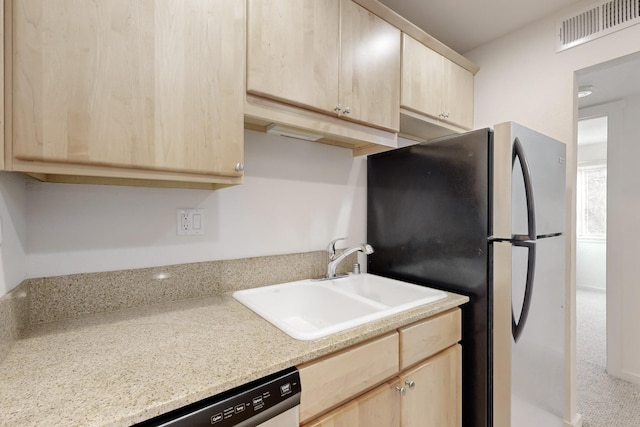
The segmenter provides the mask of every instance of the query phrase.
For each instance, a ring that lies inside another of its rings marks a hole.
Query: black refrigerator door
[[[491,299],[490,274],[490,247],[487,237],[491,235],[490,208],[492,131],[486,129],[375,155],[368,158],[368,212],[367,239],[376,251],[368,257],[368,272],[458,293],[470,296],[470,303],[463,308],[463,426],[468,427],[490,427],[490,409],[491,323],[489,303]]]

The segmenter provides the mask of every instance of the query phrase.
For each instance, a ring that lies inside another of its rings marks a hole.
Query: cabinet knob
[[[415,383],[414,381],[406,380],[405,383],[405,385],[409,387],[410,390],[413,390],[415,387]]]
[[[244,171],[244,167],[243,163],[240,163],[240,162],[235,165],[235,171],[238,172],[242,172]]]
[[[344,114],[350,114],[350,107],[345,107],[344,112]]]
[[[405,396],[407,391],[405,387],[396,387],[396,389],[400,394],[401,396]]]
[[[343,109],[342,108],[341,104],[337,104],[334,109],[334,111],[339,112]]]

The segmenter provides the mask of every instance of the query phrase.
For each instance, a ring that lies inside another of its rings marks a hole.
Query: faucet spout
[[[339,264],[348,256],[356,252],[362,252],[368,255],[373,253],[374,251],[371,245],[364,243],[363,244],[349,248],[345,250],[341,253],[329,261],[327,269],[327,278],[336,278],[336,270]]]

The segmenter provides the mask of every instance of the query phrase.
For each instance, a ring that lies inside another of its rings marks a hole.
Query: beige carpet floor
[[[609,376],[606,372],[606,300],[604,292],[589,290],[578,288],[577,295],[577,365],[578,411],[583,417],[583,427],[640,427],[640,386]]]

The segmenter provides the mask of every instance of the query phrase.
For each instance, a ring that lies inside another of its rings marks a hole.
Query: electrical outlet
[[[204,234],[204,209],[186,208],[177,210],[177,235],[200,235]]]

